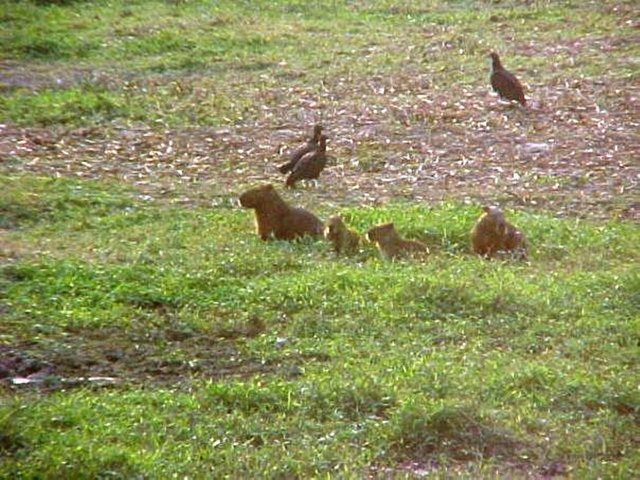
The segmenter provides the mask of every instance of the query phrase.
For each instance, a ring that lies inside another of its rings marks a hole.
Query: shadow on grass
[[[244,353],[242,346],[247,339],[261,334],[265,329],[264,323],[256,316],[236,325],[215,328],[205,332],[196,330],[168,318],[162,327],[146,326],[125,331],[121,328],[83,329],[69,329],[65,334],[65,338],[38,343],[24,342],[0,348],[0,386],[20,392],[33,387],[43,392],[64,391],[74,387],[109,388],[142,385],[157,387],[185,387],[193,380],[215,380],[225,378],[245,378],[261,374],[289,374],[299,371],[298,365],[314,361],[327,361],[326,356],[293,355],[264,359]],[[163,307],[159,314],[171,316]]]

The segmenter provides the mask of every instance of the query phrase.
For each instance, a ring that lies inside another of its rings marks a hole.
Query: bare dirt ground
[[[487,86],[440,89],[427,74],[371,78],[363,85],[337,80],[320,94],[285,86],[260,94],[266,101],[254,119],[222,127],[164,128],[111,124],[85,128],[19,128],[10,124],[0,124],[0,171],[99,179],[118,179],[139,188],[144,198],[189,204],[212,205],[222,196],[238,193],[244,187],[267,181],[278,184],[283,181],[276,169],[286,151],[301,143],[315,121],[323,123],[330,138],[329,150],[332,160],[316,187],[302,187],[305,196],[311,192],[316,200],[333,204],[373,204],[399,199],[426,203],[447,200],[496,203],[521,208],[554,210],[559,214],[640,220],[640,86],[622,82],[577,80],[549,85],[528,87],[529,106],[525,109],[498,101]],[[18,82],[26,81],[18,68],[4,73]]]
[[[289,354],[265,360],[247,353],[243,347],[244,341],[262,332],[265,328],[260,320],[253,319],[232,329],[215,329],[203,335],[180,326],[125,331],[109,328],[78,332],[77,337],[68,332],[65,341],[58,338],[49,341],[45,352],[26,354],[33,351],[33,345],[27,341],[12,345],[0,345],[0,387],[9,390],[21,391],[25,388],[33,388],[47,392],[59,391],[81,386],[106,387],[123,384],[143,384],[155,386],[184,385],[187,389],[190,379],[244,378],[260,373],[271,373],[278,372],[287,376],[295,376],[299,374],[301,366],[310,361],[327,361],[323,355]]]

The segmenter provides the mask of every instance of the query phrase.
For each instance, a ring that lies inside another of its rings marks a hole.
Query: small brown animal
[[[526,106],[526,101],[522,85],[516,77],[502,66],[501,61],[497,53],[493,52],[490,55],[492,62],[492,71],[490,79],[493,90],[497,92],[499,96],[508,100],[517,100],[521,105]]]
[[[270,183],[247,190],[238,197],[242,207],[254,209],[257,233],[262,240],[267,240],[273,235],[276,239],[285,240],[290,240],[307,235],[314,237],[321,237],[323,230],[323,224],[317,217],[307,210],[301,208],[289,206],[280,196]]]
[[[299,160],[286,180],[286,187],[293,187],[297,181],[304,179],[317,179],[322,171],[325,167],[327,162],[326,153],[326,145],[327,137],[324,135],[320,135],[319,143],[317,148],[314,152],[310,152],[306,154]]]
[[[367,239],[372,242],[375,242],[382,257],[388,260],[390,260],[417,255],[425,255],[429,253],[428,247],[421,242],[414,240],[406,240],[401,238],[396,231],[393,223],[386,223],[371,228],[367,233]]]
[[[359,245],[360,239],[359,235],[355,232],[347,228],[340,216],[332,216],[327,223],[324,233],[326,239],[333,244],[334,250],[337,256],[343,253],[349,254],[356,251]]]
[[[303,156],[308,153],[316,150],[319,142],[323,127],[317,123],[314,127],[312,137],[308,139],[307,143],[290,154],[287,162],[278,167],[278,169],[283,175],[293,170],[296,165]]]
[[[518,257],[523,259],[527,257],[526,244],[523,233],[510,223],[505,220],[502,210],[496,206],[485,206],[483,209],[485,213],[479,218],[472,230],[470,236],[472,249],[476,254],[491,258],[498,256],[506,252],[515,253]]]

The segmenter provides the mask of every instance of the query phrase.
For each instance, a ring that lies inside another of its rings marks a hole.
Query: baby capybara
[[[371,228],[367,233],[368,240],[376,243],[379,251],[382,257],[388,260],[392,260],[407,257],[416,256],[420,256],[428,254],[429,250],[427,246],[421,242],[414,240],[406,240],[401,238],[396,231],[393,223],[386,223]]]
[[[328,221],[324,233],[326,239],[333,244],[334,250],[338,256],[342,253],[349,254],[354,253],[358,248],[360,240],[360,236],[355,232],[347,228],[340,216],[332,216]]]
[[[490,258],[505,252],[513,253],[520,258],[527,258],[526,242],[523,233],[510,223],[505,220],[502,210],[496,206],[484,206],[484,212],[478,220],[472,230],[470,236],[472,249],[474,253]]]

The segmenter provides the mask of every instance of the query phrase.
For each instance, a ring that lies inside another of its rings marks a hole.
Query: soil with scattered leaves
[[[438,88],[426,75],[373,77],[363,85],[338,80],[319,94],[283,86],[267,95],[287,102],[265,105],[257,119],[223,127],[155,128],[145,125],[121,127],[111,124],[80,128],[21,128],[8,124],[0,125],[0,172],[31,172],[43,175],[122,180],[138,188],[143,199],[208,206],[247,187],[264,182],[285,185],[276,168],[288,150],[301,144],[315,122],[322,122],[328,135],[330,162],[317,183],[297,189],[321,204],[369,205],[395,200],[429,203],[444,200],[499,204],[515,208],[553,210],[559,215],[580,215],[604,218],[640,219],[640,86],[594,80],[578,80],[528,87],[529,107],[525,109],[499,101],[486,87]]]

